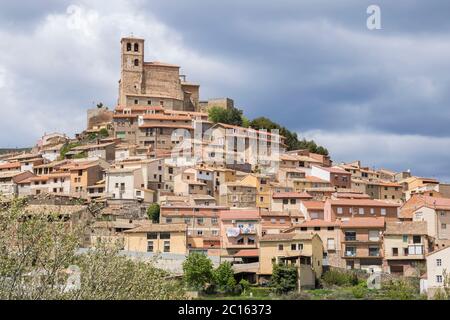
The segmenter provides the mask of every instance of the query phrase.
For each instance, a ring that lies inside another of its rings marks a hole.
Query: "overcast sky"
[[[450,180],[450,1],[402,1],[329,0],[293,1],[231,0],[224,1],[196,0],[126,1],[0,0],[0,47],[1,147],[32,146],[44,132],[65,132],[72,135],[86,127],[86,110],[100,101],[113,108],[117,100],[120,60],[120,37],[132,34],[145,38],[146,59],[180,64],[189,81],[201,83],[201,99],[230,96],[248,117],[266,116],[327,147],[336,162],[360,159],[369,166],[402,170],[411,169],[414,174]],[[367,8],[372,3],[381,7],[381,30],[368,30],[366,26]]]

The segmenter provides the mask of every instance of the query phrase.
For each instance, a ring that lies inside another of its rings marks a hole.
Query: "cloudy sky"
[[[450,180],[450,2],[410,0],[383,1],[350,0],[344,1],[304,0],[276,1],[250,0],[128,1],[0,0],[0,47],[1,147],[31,146],[45,132],[65,132],[71,135],[84,129],[86,122],[86,110],[101,101],[112,108],[116,102],[120,60],[119,37],[131,34],[146,38],[146,59],[180,64],[189,81],[201,83],[201,99],[230,96],[248,117],[266,116],[327,147],[336,162],[361,159],[366,165],[401,170],[411,169],[415,174]],[[381,30],[368,30],[366,9],[372,3],[381,7]]]

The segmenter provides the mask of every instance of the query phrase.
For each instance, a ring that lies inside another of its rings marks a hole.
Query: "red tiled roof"
[[[361,206],[382,207],[400,207],[400,205],[396,203],[394,203],[382,201],[370,199],[337,199],[335,200],[330,200],[332,206]]]
[[[313,197],[309,194],[305,192],[280,192],[278,193],[273,193],[273,199],[293,198],[306,199],[312,199]]]
[[[339,223],[340,227],[343,228],[384,228],[385,224],[385,220],[384,217],[359,217],[355,218],[349,218],[349,220],[342,221],[342,219]]]
[[[260,219],[260,215],[258,210],[223,210],[221,211],[220,212],[220,216],[221,220],[243,220],[247,219],[252,220],[258,220]]]
[[[302,201],[302,203],[307,209],[312,210],[324,210],[325,201]]]
[[[237,252],[237,253],[232,256],[234,257],[255,257],[259,256],[259,249],[242,249]]]
[[[12,162],[0,164],[0,170],[3,169],[8,169],[19,168],[21,167],[21,163],[17,161],[18,162]]]

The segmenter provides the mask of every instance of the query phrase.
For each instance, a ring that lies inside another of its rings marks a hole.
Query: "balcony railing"
[[[345,236],[345,241],[356,241],[356,236]]]

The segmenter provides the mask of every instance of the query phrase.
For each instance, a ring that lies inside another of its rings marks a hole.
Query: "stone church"
[[[164,109],[186,111],[199,111],[199,85],[191,83],[185,82],[185,76],[181,75],[179,66],[158,62],[144,62],[144,39],[132,37],[121,38],[121,78],[119,82],[119,94],[118,105],[123,107],[142,106],[162,106]]]

